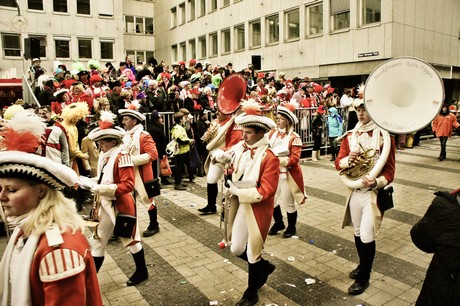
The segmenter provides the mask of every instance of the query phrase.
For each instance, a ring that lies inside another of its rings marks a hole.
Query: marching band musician
[[[300,205],[305,203],[307,197],[305,191],[302,171],[299,162],[302,146],[302,142],[299,135],[294,130],[294,125],[298,123],[298,119],[294,112],[298,105],[295,101],[277,107],[277,129],[270,131],[269,135],[270,145],[273,152],[277,155],[280,162],[280,174],[277,193],[277,199],[274,210],[273,217],[275,221],[269,232],[269,235],[275,235],[279,231],[284,229],[285,227],[281,210],[281,202],[287,213],[288,226],[286,230],[283,234],[283,238],[289,238],[296,234],[297,209],[295,203]]]
[[[205,162],[205,168],[207,175],[207,195],[208,199],[207,206],[206,206],[197,210],[203,214],[209,214],[216,213],[216,204],[218,193],[218,180],[224,175],[224,166],[223,164],[211,162],[214,152],[219,149],[225,148],[225,150],[229,150],[232,146],[241,141],[242,135],[241,127],[235,124],[234,122],[236,115],[225,115],[218,111],[216,120],[211,124],[211,128],[217,128],[216,136],[207,144],[206,148],[209,152],[208,156]],[[207,133],[214,133],[210,129]]]
[[[391,137],[391,146],[388,157],[380,173],[374,178],[367,174],[362,180],[363,187],[354,189],[349,188],[349,193],[347,197],[346,208],[344,217],[342,227],[353,224],[354,230],[354,238],[357,251],[359,258],[359,266],[348,275],[356,281],[348,288],[349,295],[357,295],[362,293],[369,285],[369,280],[376,249],[375,238],[380,227],[383,214],[379,209],[377,198],[377,190],[384,187],[393,181],[395,174],[395,142],[393,137]],[[341,145],[339,153],[335,163],[336,169],[341,170],[351,167],[358,159],[363,150],[369,149],[373,149],[380,152],[383,141],[380,135],[380,128],[373,122],[364,106],[364,99],[362,103],[356,106],[356,110],[358,118],[358,122],[355,127],[344,139]]]
[[[90,246],[84,234],[85,225],[83,220],[76,211],[74,202],[64,196],[60,190],[66,186],[73,187],[78,179],[77,174],[69,167],[45,157],[33,154],[39,145],[46,126],[38,116],[23,111],[16,114],[6,127],[0,128],[0,207],[2,219],[14,229],[4,252],[0,266],[0,305],[103,305],[96,269],[90,251]]]
[[[120,214],[136,218],[134,224],[131,228],[127,227],[124,233],[126,237],[121,237],[122,244],[128,248],[134,259],[136,270],[127,283],[128,286],[137,285],[148,278],[148,273],[145,262],[144,251],[142,247],[137,217],[135,201],[133,195],[135,181],[134,166],[130,153],[124,150],[124,145],[122,145],[122,139],[125,135],[125,131],[119,127],[115,127],[113,121],[114,115],[110,112],[106,111],[102,111],[99,127],[91,131],[87,136],[92,140],[98,143],[101,151],[98,164],[98,183],[90,189],[100,197],[101,203],[98,211],[99,225],[96,227],[95,232],[89,239],[92,247],[92,254],[96,264],[97,272],[102,265],[108,241],[114,231],[116,223],[116,216]]]
[[[229,199],[230,203],[228,218],[229,237],[225,237],[231,242],[231,252],[244,260],[248,262],[248,286],[241,299],[236,305],[255,305],[258,301],[258,289],[264,285],[269,275],[275,270],[275,266],[268,261],[262,258],[262,251],[269,229],[272,216],[280,166],[279,160],[269,148],[269,142],[266,133],[277,126],[271,119],[261,116],[260,104],[251,99],[242,103],[242,108],[245,113],[235,118],[235,123],[242,127],[243,140],[233,146],[230,151],[217,150],[214,154],[216,161],[224,164],[232,162],[233,166],[232,180],[227,181],[229,186],[228,191],[231,195]]]

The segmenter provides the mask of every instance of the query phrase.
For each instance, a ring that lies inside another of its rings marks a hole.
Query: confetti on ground
[[[316,280],[311,278],[306,278],[305,281],[307,285],[310,285],[316,283]]]

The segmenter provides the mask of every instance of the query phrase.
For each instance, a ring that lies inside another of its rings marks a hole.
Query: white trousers
[[[221,179],[224,173],[224,168],[222,164],[220,163],[215,163],[215,164],[211,162],[208,170],[207,177],[207,183],[209,184],[213,184],[218,183],[219,179]]]
[[[255,256],[251,253],[251,249],[248,245],[248,238],[249,236],[244,209],[244,207],[240,204],[237,210],[232,229],[231,250],[232,254],[239,256],[247,249],[248,262],[252,264],[255,262],[251,262],[250,258],[258,258],[261,256]],[[248,204],[242,204],[245,205],[250,205]],[[259,261],[259,258],[256,262]]]
[[[280,175],[278,186],[277,190],[275,203],[275,207],[279,205],[288,213],[293,213],[297,211],[294,201],[294,198],[289,186],[286,178],[284,178]]]
[[[368,190],[354,190],[351,196],[349,205],[352,223],[353,223],[355,236],[360,236],[362,243],[369,243],[375,241],[374,230],[374,217],[372,208],[371,197],[372,191]]]

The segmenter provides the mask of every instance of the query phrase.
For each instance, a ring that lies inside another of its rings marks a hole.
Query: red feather
[[[105,121],[100,120],[99,123],[99,127],[101,130],[105,129],[112,128],[113,124],[113,122]]]
[[[3,137],[2,144],[6,150],[11,150],[20,151],[28,153],[35,153],[41,142],[41,140],[34,134],[28,131],[18,132],[10,128],[6,128],[1,134]]]

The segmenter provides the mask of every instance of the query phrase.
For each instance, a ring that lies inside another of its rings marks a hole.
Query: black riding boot
[[[376,245],[375,241],[368,243],[362,243],[361,248],[360,261],[359,270],[356,276],[355,281],[348,290],[348,293],[352,295],[356,295],[360,294],[365,291],[365,290],[369,285],[370,274],[372,269],[373,261],[375,256],[376,250]]]
[[[274,223],[270,229],[268,235],[276,235],[278,231],[285,229],[285,225],[283,221],[283,218],[281,210],[280,205],[279,205],[274,208],[273,217],[275,222]]]
[[[197,210],[203,214],[212,214],[217,212],[216,205],[216,200],[218,193],[218,187],[217,183],[208,183],[207,186],[207,195],[208,201],[207,206],[203,207]]]
[[[131,276],[127,282],[127,286],[133,286],[138,284],[142,282],[148,278],[148,271],[146,265],[145,257],[144,253],[144,249],[141,249],[140,251],[132,255],[136,266],[136,270],[132,276]]]
[[[254,264],[252,264],[248,263],[248,286],[244,293],[242,298],[237,302],[236,306],[251,306],[256,305],[259,299],[258,298],[258,293],[257,295],[258,287],[258,283],[260,268],[260,261]]]
[[[104,260],[104,256],[93,256],[94,264],[95,262],[96,271],[98,272],[100,269],[102,265]]]
[[[283,238],[289,238],[296,234],[296,227],[297,215],[297,211],[296,211],[292,213],[287,213],[288,225],[287,229],[286,230],[283,234]]]
[[[148,210],[149,220],[150,222],[148,227],[146,231],[143,232],[143,237],[149,237],[154,235],[160,231],[159,226],[157,219],[157,208],[155,205],[152,209]]]
[[[258,268],[258,274],[257,272],[258,277],[257,288],[259,289],[265,284],[267,280],[269,275],[276,269],[275,265],[269,262],[269,261],[262,258],[259,262],[256,263],[256,264]]]

